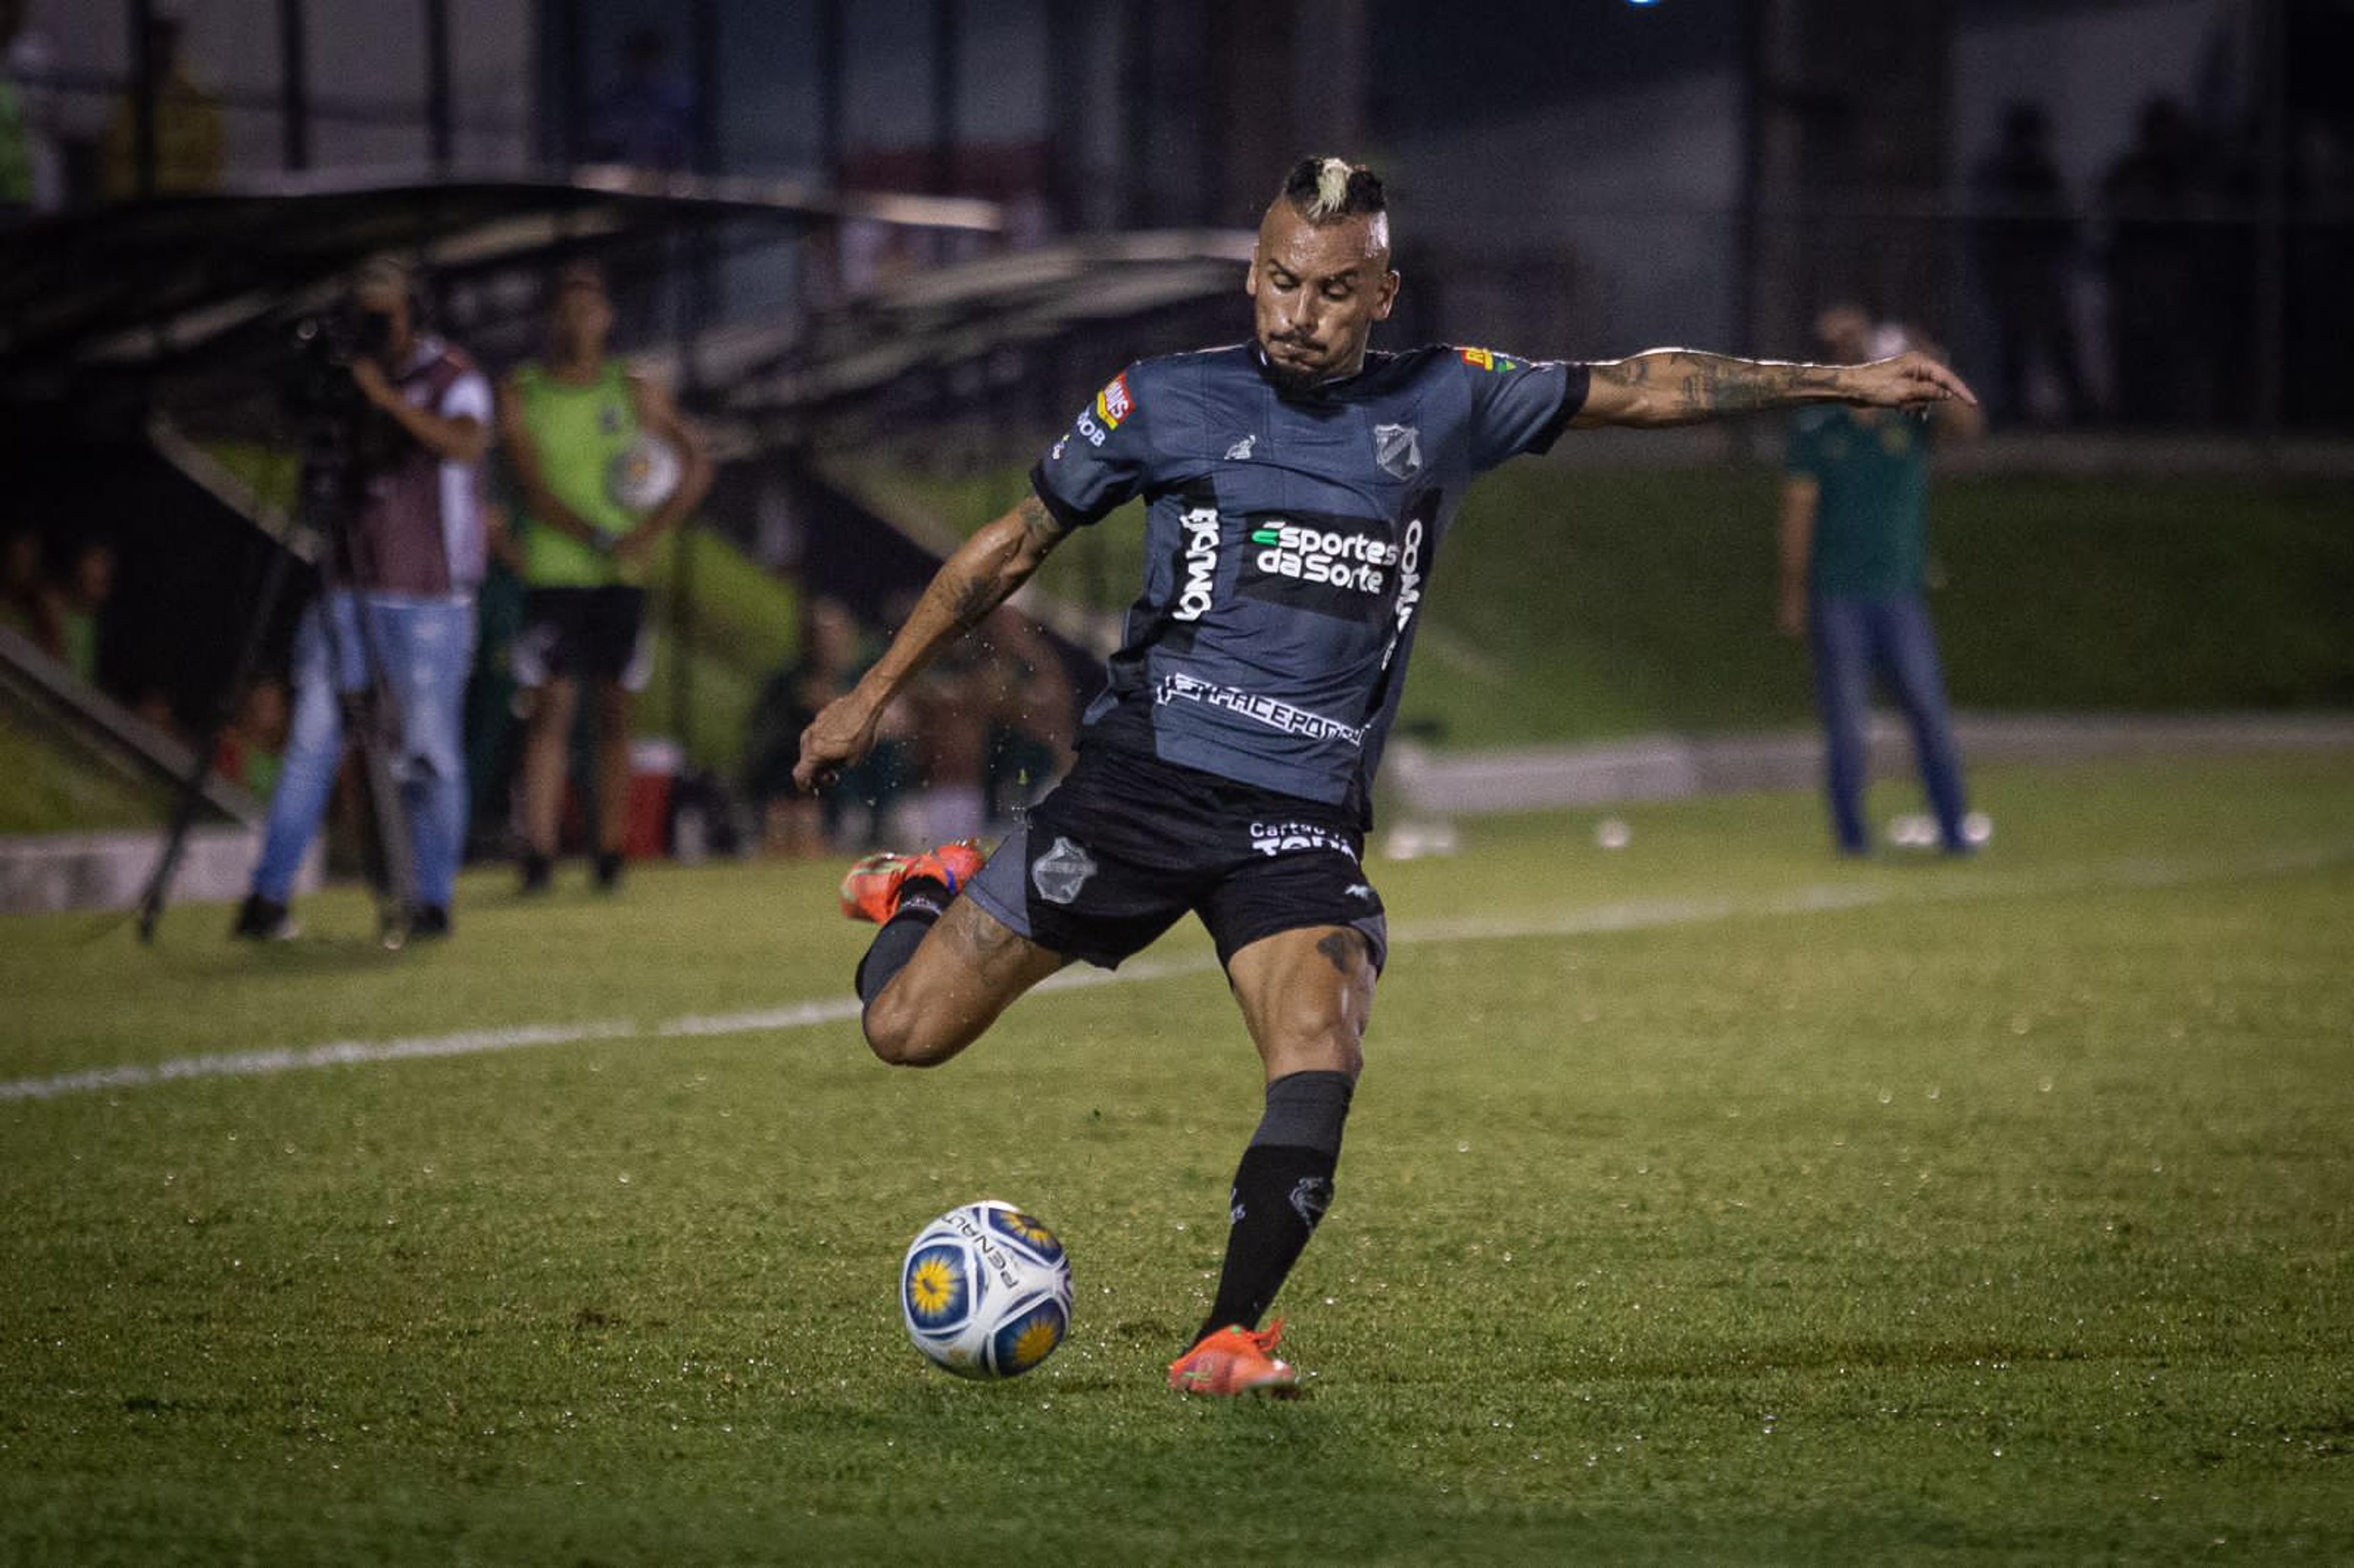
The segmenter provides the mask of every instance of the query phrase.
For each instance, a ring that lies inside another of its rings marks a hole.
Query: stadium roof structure
[[[382,184],[292,180],[217,195],[172,196],[61,215],[0,233],[0,403],[135,409],[161,385],[187,375],[209,381],[267,372],[290,322],[333,301],[357,263],[387,250],[418,262],[442,291],[470,279],[748,224],[790,234],[851,221],[990,234],[1002,229],[1002,209],[991,202],[920,196],[830,194],[794,182],[663,175],[592,166],[556,179],[454,179]]]
[[[1206,229],[1097,235],[915,274],[815,316],[803,330],[720,333],[696,346],[706,385],[722,388],[708,411],[756,447],[793,441],[814,423],[879,402],[915,385],[936,408],[944,379],[954,401],[987,401],[1000,384],[1021,378],[1028,353],[1109,334],[1121,339],[1132,358],[1138,334],[1156,318],[1192,319],[1207,302],[1225,307],[1237,295],[1255,237],[1248,230]],[[1192,346],[1199,334],[1190,326],[1182,336]]]

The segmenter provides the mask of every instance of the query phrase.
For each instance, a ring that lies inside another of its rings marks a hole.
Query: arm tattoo
[[[1687,418],[1781,407],[1834,393],[1839,375],[1835,367],[1801,364],[1750,361],[1708,355],[1677,354],[1675,369],[1681,373],[1681,412]]]
[[[988,578],[973,577],[965,581],[956,592],[950,609],[956,626],[960,631],[969,630],[989,616],[1004,597],[999,584]]]
[[[1034,493],[1023,498],[1015,509],[1026,536],[1034,549],[1042,556],[1061,541],[1069,531]]]
[[[1839,366],[1752,360],[1670,349],[1590,366],[1590,374],[1596,382],[1630,390],[1638,400],[1624,423],[1657,425],[1688,423],[1723,415],[1836,398],[1840,396]]]

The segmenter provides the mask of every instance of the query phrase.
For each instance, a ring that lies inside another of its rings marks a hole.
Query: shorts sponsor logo
[[[1384,424],[1375,426],[1373,435],[1377,463],[1384,471],[1400,480],[1411,479],[1423,466],[1418,446],[1418,431],[1416,427],[1394,424]]]
[[[1108,429],[1115,429],[1132,412],[1135,406],[1123,374],[1116,377],[1098,393],[1095,406],[1096,415]]]
[[[1255,433],[1241,438],[1225,450],[1223,460],[1232,461],[1251,461],[1257,438]]]
[[[1364,728],[1323,716],[1275,697],[1217,684],[1183,673],[1172,673],[1162,677],[1156,689],[1156,702],[1162,705],[1180,701],[1197,703],[1225,710],[1278,731],[1317,740],[1338,739],[1355,748],[1363,745]]]
[[[1057,835],[1052,846],[1031,863],[1032,884],[1043,900],[1059,906],[1073,905],[1086,883],[1098,869],[1089,853],[1065,836]]]
[[[1353,863],[1358,855],[1354,845],[1346,834],[1323,824],[1295,821],[1268,822],[1252,821],[1248,828],[1253,850],[1269,857],[1303,851],[1334,851],[1347,856]]]
[[[1221,519],[1214,506],[1195,506],[1183,513],[1180,520],[1184,537],[1179,564],[1182,578],[1173,618],[1183,621],[1197,621],[1213,607],[1221,535]]]

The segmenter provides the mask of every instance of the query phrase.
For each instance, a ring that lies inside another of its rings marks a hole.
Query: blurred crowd
[[[746,723],[745,794],[758,810],[762,842],[771,853],[830,855],[901,844],[938,842],[1001,832],[1069,768],[1077,716],[1076,689],[1063,656],[1037,626],[1008,607],[1001,609],[927,670],[911,692],[886,710],[875,750],[815,797],[795,792],[791,779],[801,732],[825,705],[850,691],[888,642],[883,629],[864,626],[841,600],[820,597],[805,607],[801,658],[767,682]],[[911,599],[896,606],[896,622],[913,606]]]
[[[2091,191],[2081,196],[2061,173],[2051,117],[2041,104],[2021,100],[2007,107],[1997,141],[1973,171],[1972,258],[1995,326],[1994,408],[2012,423],[2073,424],[2101,419],[2142,426],[2244,423],[2250,400],[2259,265],[2256,225],[2261,183],[2255,132],[2218,130],[2172,96],[2159,93],[2142,103],[2129,142],[2110,159]],[[2319,132],[2294,151],[2289,197],[2331,195],[2320,186],[2349,169],[2348,150]],[[2294,252],[2287,286],[2296,291],[2314,258]]]

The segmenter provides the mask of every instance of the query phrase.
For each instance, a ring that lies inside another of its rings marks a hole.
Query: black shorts
[[[1008,928],[1047,948],[1109,969],[1151,943],[1191,909],[1212,934],[1222,965],[1250,943],[1288,930],[1327,926],[1353,927],[1366,937],[1376,970],[1386,961],[1386,927],[1382,902],[1361,866],[1362,835],[1351,811],[1243,784],[1129,751],[1083,747],[1072,773],[1025,817],[965,892]]]
[[[642,691],[651,672],[651,642],[645,624],[646,590],[631,585],[528,588],[523,599],[522,626],[511,651],[513,671],[519,685],[533,689],[558,678],[617,683],[631,692]]]

